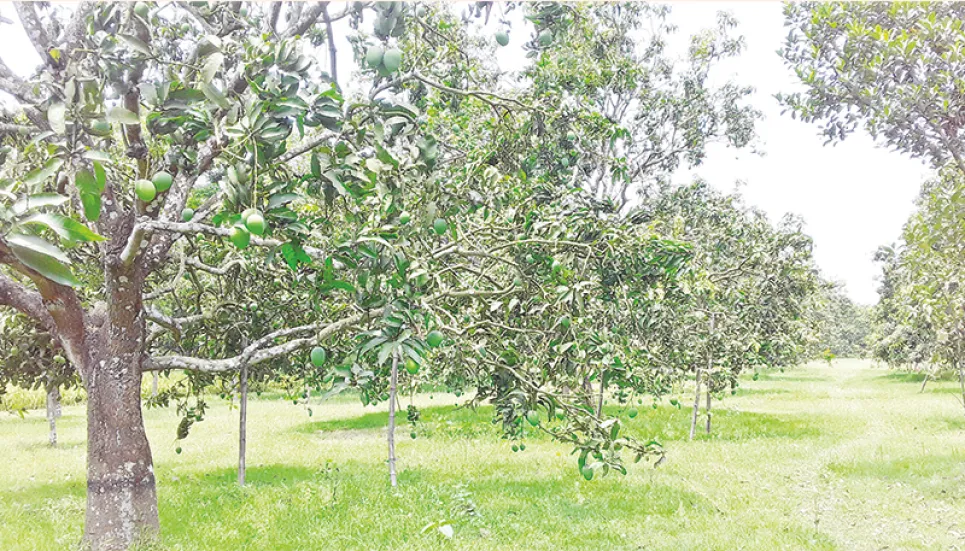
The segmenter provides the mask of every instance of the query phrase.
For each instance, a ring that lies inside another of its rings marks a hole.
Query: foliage
[[[790,30],[782,55],[804,85],[805,92],[779,95],[792,114],[806,121],[818,122],[829,141],[841,140],[861,126],[871,135],[892,148],[930,161],[938,167],[953,159],[964,171],[962,129],[965,99],[959,92],[965,84],[965,54],[962,50],[964,6],[957,3],[909,3],[805,2],[785,4],[785,21]]]
[[[827,284],[822,287],[821,292],[815,293],[813,309],[808,316],[813,319],[816,331],[808,353],[811,358],[827,355],[844,358],[862,358],[868,355],[869,342],[872,329],[872,308],[853,302],[844,292],[841,284]]]
[[[961,198],[965,190],[962,173],[956,169],[950,168],[924,185],[917,203],[917,209],[906,225],[902,236],[903,246],[900,250],[884,249],[878,254],[884,262],[885,277],[880,291],[882,298],[877,309],[877,332],[879,338],[875,355],[893,365],[929,363],[940,368],[958,368],[963,360],[963,347],[965,335],[965,295],[960,287],[965,252],[961,247],[965,217]]]
[[[804,358],[805,344],[812,330],[813,321],[807,314],[807,301],[817,290],[817,274],[811,255],[811,239],[803,233],[800,221],[791,217],[774,226],[761,211],[744,206],[739,196],[719,193],[701,181],[692,185],[663,191],[630,216],[662,227],[669,235],[692,244],[695,253],[680,293],[655,313],[647,343],[655,355],[683,372],[703,369],[710,362],[707,371],[714,393],[734,386],[741,371],[767,366],[778,367],[795,363]]]

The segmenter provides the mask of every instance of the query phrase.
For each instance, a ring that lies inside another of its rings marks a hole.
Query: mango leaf
[[[60,169],[64,162],[62,159],[54,157],[50,159],[42,166],[28,173],[24,178],[24,183],[29,186],[34,186],[45,181],[55,174]]]
[[[11,243],[10,249],[20,262],[54,282],[71,287],[78,285],[78,281],[73,275],[66,265],[52,256],[45,254],[34,249]]]
[[[219,70],[220,70],[224,60],[224,55],[219,52],[215,52],[208,56],[204,63],[201,74],[202,80],[205,84],[209,84],[214,78]]]
[[[95,179],[99,192],[103,192],[106,187],[106,171],[100,163],[95,161],[91,164],[93,164]]]
[[[83,155],[84,158],[94,161],[105,163],[113,163],[110,155],[104,152],[96,150],[87,150]]]
[[[64,134],[66,130],[66,105],[62,102],[54,102],[49,107],[47,113],[47,118],[52,129],[59,134]]]
[[[65,239],[90,242],[95,241],[103,241],[105,238],[97,234],[92,231],[84,225],[74,220],[60,215],[44,213],[41,213],[24,220],[23,224],[36,224],[45,226],[49,228]]]
[[[121,106],[114,106],[109,109],[107,113],[107,118],[109,122],[116,123],[130,124],[131,125],[140,123],[138,116],[134,113]]]
[[[270,197],[267,207],[268,211],[291,202],[300,198],[300,195],[295,193],[278,193],[280,194],[275,194]]]
[[[13,233],[6,235],[5,239],[9,244],[32,250],[38,253],[50,256],[66,264],[70,264],[71,260],[61,249],[40,237],[31,235]]]
[[[49,206],[59,206],[65,203],[69,199],[66,196],[55,193],[40,193],[24,197],[17,201],[11,208],[12,212],[16,215],[22,214],[32,209]]]
[[[149,45],[136,37],[131,35],[125,35],[121,34],[116,36],[129,47],[149,57],[153,55]]]
[[[224,94],[216,87],[208,83],[207,83],[202,86],[202,91],[207,98],[221,108],[226,110],[230,108],[230,103]]]
[[[79,191],[85,217],[90,221],[95,221],[99,218],[101,210],[101,193],[103,189],[99,184],[95,175],[86,169],[82,169],[75,175],[75,184]]]

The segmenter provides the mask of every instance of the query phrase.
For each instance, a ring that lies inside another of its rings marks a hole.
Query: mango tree
[[[18,312],[2,312],[0,316],[0,349],[4,350],[4,357],[0,366],[0,404],[4,403],[2,398],[10,385],[26,389],[43,389],[46,396],[45,406],[48,425],[48,442],[51,447],[57,446],[57,420],[61,415],[61,390],[77,386],[79,382],[76,372],[63,355],[63,350],[53,337],[37,325],[35,321]]]
[[[800,220],[789,216],[776,225],[771,224],[763,212],[745,207],[738,195],[727,195],[713,190],[706,183],[698,182],[659,194],[631,213],[631,217],[647,221],[673,238],[690,244],[693,252],[686,275],[679,286],[687,291],[678,293],[664,305],[665,313],[654,326],[653,342],[681,373],[692,371],[695,379],[695,393],[690,434],[695,435],[702,390],[706,386],[706,431],[710,433],[712,396],[736,388],[738,376],[744,371],[765,366],[777,367],[796,362],[802,357],[811,322],[804,316],[806,300],[817,291],[817,275],[811,255],[811,239],[803,232]]]

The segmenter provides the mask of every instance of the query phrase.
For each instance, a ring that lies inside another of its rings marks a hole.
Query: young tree
[[[0,316],[0,350],[5,350],[5,356],[0,364],[0,402],[9,385],[30,389],[36,388],[43,389],[46,395],[46,412],[49,428],[48,442],[53,448],[58,442],[56,423],[61,414],[61,390],[76,386],[79,382],[75,371],[63,355],[63,350],[50,334],[38,328],[35,322],[26,316],[16,312],[12,313],[2,312]]]
[[[928,343],[929,361],[938,367],[957,371],[961,382],[963,398],[965,400],[965,290],[960,286],[963,280],[965,263],[965,212],[961,207],[965,186],[962,173],[951,167],[924,186],[917,202],[917,209],[906,225],[902,237],[905,245],[899,257],[904,276],[898,293],[905,306],[902,311],[904,325],[913,330],[926,326],[930,331]]]
[[[693,372],[696,386],[691,426],[691,439],[695,435],[702,393],[706,385],[707,432],[709,432],[712,395],[736,386],[737,378],[743,371],[761,366],[781,366],[796,362],[802,357],[811,322],[805,317],[805,303],[817,290],[817,275],[811,255],[812,240],[804,234],[801,221],[789,216],[776,226],[771,224],[763,212],[745,207],[739,195],[728,195],[715,191],[703,182],[659,193],[630,215],[692,245],[693,255],[681,287],[687,290],[678,294],[664,306],[664,317],[655,325],[653,350],[665,350],[657,355],[672,361],[680,373]]]

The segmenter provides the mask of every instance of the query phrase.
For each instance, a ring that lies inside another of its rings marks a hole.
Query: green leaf
[[[321,178],[321,168],[319,159],[317,153],[313,152],[311,156],[311,163],[310,161],[311,171],[312,175],[316,178]]]
[[[113,161],[109,154],[101,151],[95,150],[87,150],[83,155],[84,158],[94,161],[105,163],[112,163]]]
[[[210,84],[222,66],[224,59],[224,55],[219,52],[215,52],[208,56],[204,63],[201,74],[202,80],[205,84]]]
[[[133,35],[122,35],[117,35],[117,37],[129,47],[149,57],[153,55],[149,45]]]
[[[103,188],[99,183],[95,175],[86,169],[82,169],[75,175],[75,184],[79,191],[85,217],[90,221],[95,221],[99,218],[101,210],[101,193]]]
[[[17,201],[11,208],[12,212],[16,215],[20,215],[30,210],[43,207],[54,206],[59,206],[65,203],[70,198],[56,193],[40,193],[24,197]]]
[[[79,283],[66,265],[54,257],[35,250],[30,248],[10,243],[10,249],[20,262],[54,282],[71,287],[78,285]]]
[[[139,120],[138,115],[120,106],[114,106],[109,109],[107,113],[107,118],[109,122],[117,122],[130,125],[139,124]]]
[[[99,191],[103,192],[106,187],[106,171],[100,163],[96,161],[92,163],[94,168],[94,173],[97,186]]]
[[[388,358],[392,353],[397,345],[397,343],[393,342],[387,342],[382,345],[378,354],[378,364],[381,365],[385,363]]]
[[[267,209],[270,210],[284,205],[300,198],[301,196],[295,193],[280,193],[278,194],[273,194],[269,199]]]
[[[65,134],[66,130],[66,105],[62,102],[54,102],[49,107],[47,113],[47,118],[52,129],[59,134]]]
[[[95,233],[79,222],[61,215],[41,213],[24,220],[23,224],[36,224],[45,226],[49,228],[65,239],[88,242],[99,241],[103,241],[105,238]]]
[[[80,198],[83,208],[85,218],[93,223],[98,220],[101,212],[102,204],[100,193],[81,193]]]
[[[61,167],[65,163],[62,159],[55,157],[50,159],[42,166],[28,173],[24,178],[24,183],[29,186],[35,186],[45,181],[54,175]]]
[[[226,96],[216,87],[208,83],[207,83],[202,86],[202,91],[207,98],[221,108],[226,110],[230,108],[230,104]]]
[[[31,235],[12,233],[4,237],[9,244],[32,250],[38,253],[50,256],[66,264],[70,264],[71,262],[68,256],[59,248],[40,237]]]

